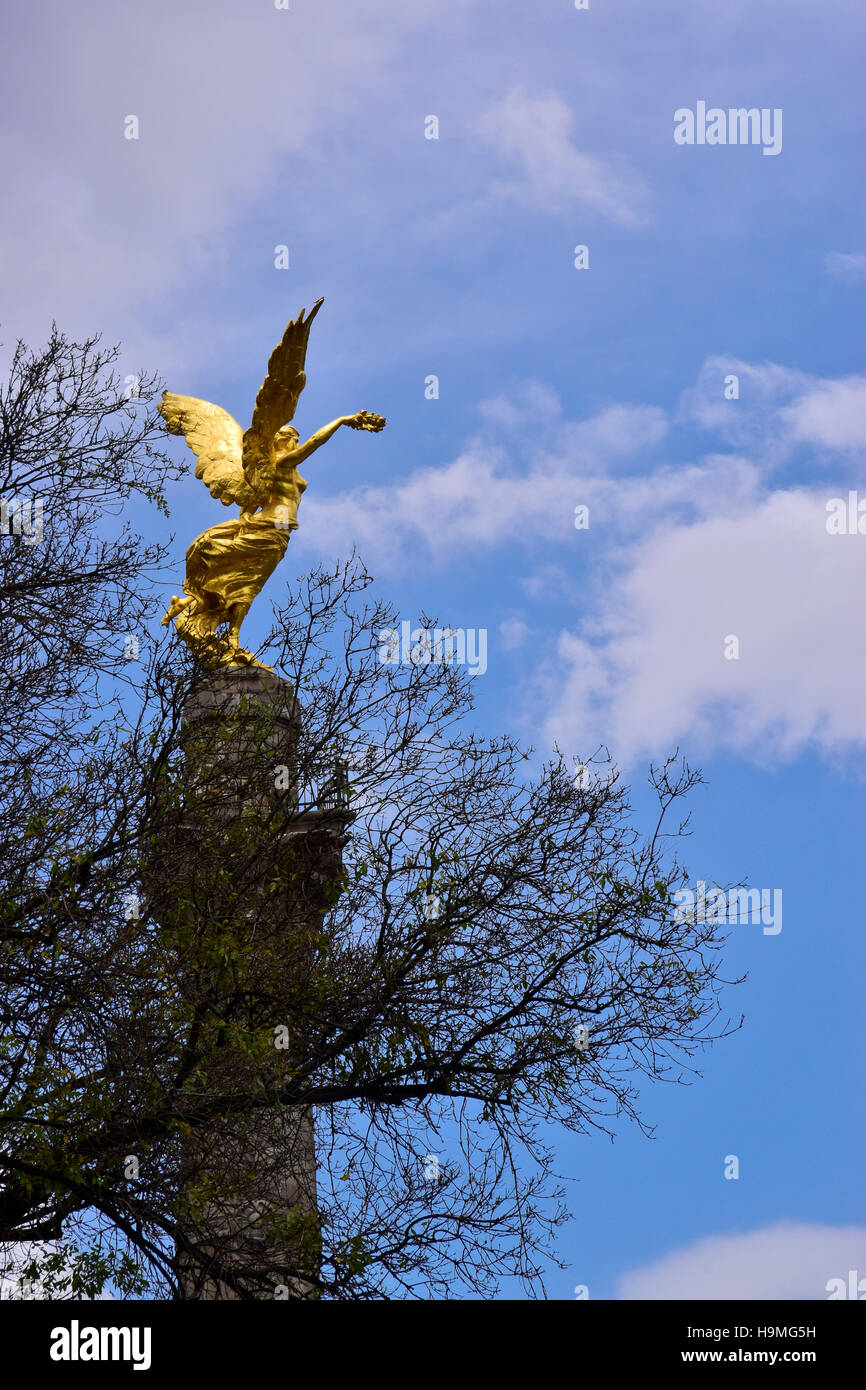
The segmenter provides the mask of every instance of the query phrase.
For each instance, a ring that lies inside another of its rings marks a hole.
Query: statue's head
[[[291,425],[287,425],[278,430],[274,438],[274,449],[277,462],[281,462],[291,454],[298,446],[299,434],[297,429]]]

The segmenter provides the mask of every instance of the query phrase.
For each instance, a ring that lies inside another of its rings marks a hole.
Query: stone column
[[[303,1103],[304,1082],[297,1077],[307,1058],[304,1022],[316,1000],[323,916],[339,891],[348,814],[333,778],[316,805],[304,804],[309,781],[298,769],[299,709],[289,683],[260,668],[239,667],[210,672],[186,702],[183,718],[183,789],[165,811],[151,860],[150,893],[177,965],[182,1023],[195,1057],[183,1082],[185,1125],[181,1132],[178,1237],[179,1298],[209,1299],[315,1298],[319,1253],[313,1114]],[[252,1109],[246,1102],[251,1093],[262,1101]]]

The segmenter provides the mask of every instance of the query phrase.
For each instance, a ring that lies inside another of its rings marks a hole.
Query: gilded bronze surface
[[[297,528],[298,505],[306,485],[297,468],[342,425],[377,432],[386,426],[384,417],[365,411],[335,419],[300,444],[298,431],[291,424],[306,378],[304,368],[310,326],[323,301],[319,298],[305,319],[305,309],[289,325],[269,360],[267,376],[257,395],[250,426],[245,432],[229,413],[206,401],[165,391],[158,407],[170,432],[183,435],[198,459],[194,473],[224,505],[240,507],[239,517],[212,526],[194,540],[186,552],[185,597],[173,596],[162,625],[174,620],[177,631],[200,661],[208,667],[263,665],[239,643],[240,627],[252,603],[286,551],[291,531]]]

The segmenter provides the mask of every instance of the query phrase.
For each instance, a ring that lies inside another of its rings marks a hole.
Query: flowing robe
[[[284,555],[289,541],[289,529],[278,529],[272,520],[239,519],[216,524],[196,538],[186,552],[186,576],[183,587],[185,593],[200,600],[204,608],[228,610],[233,605],[240,604],[248,608]]]

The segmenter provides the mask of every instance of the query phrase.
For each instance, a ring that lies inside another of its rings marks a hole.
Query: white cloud
[[[153,0],[150,5],[125,7],[117,19],[60,6],[46,26],[40,6],[20,10],[6,44],[11,58],[0,152],[5,185],[16,189],[0,224],[0,259],[20,269],[4,286],[3,320],[16,333],[43,333],[52,314],[70,331],[129,324],[131,305],[160,303],[205,275],[209,299],[219,296],[220,315],[196,309],[224,354],[237,353],[238,316],[225,301],[229,238],[255,203],[260,210],[246,246],[263,268],[272,264],[275,244],[287,242],[297,224],[287,170],[318,154],[316,143],[328,130],[339,129],[382,85],[409,36],[430,20],[422,7],[396,7],[392,0],[369,0],[362,13],[341,7],[337,23],[329,5],[292,7],[291,12],[214,0],[205,8]],[[172,314],[165,332],[130,326],[137,343],[161,344],[164,368],[189,326]],[[139,140],[124,138],[125,116],[139,119]]]
[[[669,429],[667,416],[660,407],[647,406],[615,405],[600,411],[589,420],[568,424],[563,431],[563,440],[567,448],[583,460],[597,461],[606,467],[624,459],[631,459],[645,448],[651,448],[665,440]]]
[[[549,599],[560,601],[565,598],[576,603],[580,596],[580,590],[562,566],[547,564],[539,566],[532,574],[519,578],[519,583],[529,597],[538,601]]]
[[[852,377],[842,380],[822,381],[780,412],[781,419],[788,426],[792,439],[840,451],[862,451],[866,446],[866,377]]]
[[[502,645],[505,650],[515,650],[521,647],[532,630],[524,620],[515,617],[503,620],[499,626],[499,631]]]
[[[837,451],[863,450],[866,445],[866,377],[857,376],[841,379],[820,379],[773,363],[753,364],[725,356],[712,356],[704,363],[695,386],[682,393],[677,414],[678,421],[693,421],[739,447],[750,447],[765,471],[785,463],[797,447],[807,444]],[[739,399],[725,398],[725,383],[732,375],[738,379]]]
[[[858,283],[866,280],[866,252],[845,253],[829,252],[825,258],[824,267],[827,274],[848,283]]]
[[[866,587],[866,537],[827,535],[826,495],[799,490],[772,493],[752,509],[660,530],[625,554],[619,580],[604,587],[584,631],[561,633],[557,656],[540,675],[549,735],[577,750],[601,738],[621,761],[687,744],[690,753],[723,746],[766,760],[796,754],[810,743],[828,753],[866,740],[866,708],[860,695],[866,675],[866,629],[854,619],[854,598]],[[739,660],[725,659],[725,640],[732,635],[739,640]]]
[[[571,137],[575,118],[566,103],[554,92],[533,95],[518,85],[479,119],[477,127],[480,136],[518,169],[521,177],[497,184],[495,191],[524,205],[555,213],[580,204],[618,223],[635,224],[644,220],[639,209],[645,198],[642,182],[635,175],[628,183],[614,175],[603,162],[578,150]]]
[[[847,1282],[849,1270],[858,1270],[862,1278],[866,1273],[866,1227],[840,1227],[806,1223],[782,1222],[745,1234],[708,1237],[620,1277],[617,1297],[627,1300],[827,1300],[827,1282],[837,1277]]]
[[[527,395],[516,389],[512,403],[498,398],[482,405],[482,412],[499,425],[511,423],[510,408],[524,421],[517,438],[508,438],[522,465],[512,463],[509,448],[479,438],[471,441],[450,464],[413,471],[403,482],[379,487],[363,486],[335,497],[305,496],[302,520],[304,541],[327,553],[356,544],[366,559],[381,568],[396,566],[425,552],[436,562],[455,554],[531,542],[540,539],[574,541],[574,508],[579,502],[598,507],[601,515],[620,514],[644,525],[646,509],[652,510],[705,487],[699,470],[671,470],[663,479],[634,481],[626,488],[619,480],[605,477],[606,463],[630,449],[633,455],[654,444],[664,432],[663,413],[654,407],[617,406],[580,425],[562,425],[546,436],[544,447],[534,442],[535,431],[528,428]],[[550,391],[540,399],[546,422],[553,418]]]
[[[528,426],[536,430],[547,426],[559,420],[562,415],[562,407],[557,393],[541,381],[525,380],[517,383],[510,393],[485,400],[479,406],[479,415],[492,427],[507,430]]]
[[[747,446],[759,452],[761,460],[768,467],[784,460],[790,451],[789,431],[780,429],[779,411],[809,388],[812,381],[806,374],[774,363],[753,364],[725,355],[711,355],[703,364],[695,385],[682,393],[677,413],[677,422],[692,422],[737,446]],[[732,377],[737,379],[738,398],[728,399],[725,394],[727,380]]]

